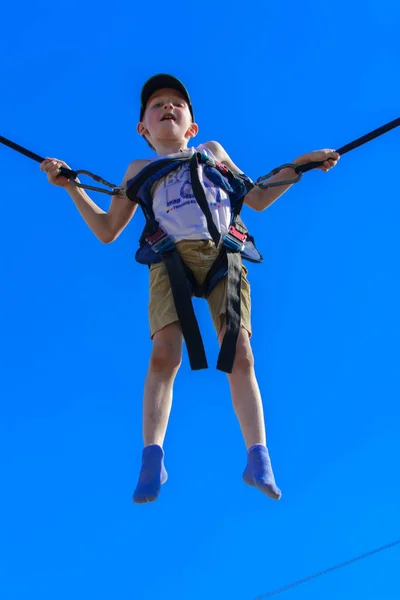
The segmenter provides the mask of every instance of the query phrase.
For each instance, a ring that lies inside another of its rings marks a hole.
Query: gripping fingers
[[[53,178],[57,176],[58,173],[59,175],[59,170],[61,166],[61,162],[56,160],[57,159],[44,159],[46,160],[41,163],[40,168],[42,170],[47,174],[49,178]]]
[[[58,160],[54,158],[46,158],[40,165],[40,169],[46,173],[50,183],[61,186],[65,186],[69,183],[68,179],[60,175],[60,171],[61,167],[70,168],[62,161]]]
[[[332,167],[336,166],[337,163],[340,158],[340,155],[333,150],[329,150],[328,152],[331,153],[331,156],[325,160],[322,167],[321,167],[324,172],[329,171]]]
[[[326,171],[327,171],[331,168],[336,164],[332,159],[327,159],[323,164],[323,170]]]

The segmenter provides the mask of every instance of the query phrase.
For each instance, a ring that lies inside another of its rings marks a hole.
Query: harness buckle
[[[173,250],[175,246],[173,241],[171,237],[160,228],[158,228],[154,234],[145,238],[147,243],[150,245],[153,251],[161,254]]]
[[[206,154],[207,153],[202,152],[200,155],[201,159],[202,162],[207,165],[215,168],[222,174],[226,176],[229,174],[229,170],[227,166],[220,162],[216,161]]]
[[[230,225],[227,234],[225,235],[223,243],[229,249],[234,252],[239,252],[243,251],[245,246],[245,242],[247,238],[247,234],[244,234],[238,231],[234,225]]]
[[[224,175],[228,175],[229,174],[229,170],[227,166],[222,163],[218,162],[215,162],[216,167],[219,172]]]

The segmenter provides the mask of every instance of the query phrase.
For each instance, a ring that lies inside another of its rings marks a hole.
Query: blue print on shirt
[[[195,200],[195,195],[194,197],[192,186],[190,181],[186,180],[182,185],[180,189],[180,197],[172,199],[167,201],[167,208],[172,206],[176,209],[188,204],[188,202],[181,202],[182,200],[193,199]],[[210,206],[220,205],[222,200],[220,188],[214,186],[208,182],[204,182],[204,186],[208,189],[209,195],[213,196],[213,201],[209,202]]]
[[[165,192],[167,212],[168,213],[183,207],[189,204],[195,204],[196,202],[191,183],[189,166],[187,166],[172,172],[167,175],[164,180],[163,185]],[[207,188],[207,195],[210,207],[219,208],[225,204],[229,204],[229,200],[222,197],[221,190],[220,188],[204,180],[204,187]],[[178,197],[169,198],[170,188],[178,184],[181,184]],[[224,201],[224,204],[220,204]]]
[[[188,172],[189,168],[186,166],[170,173],[165,177],[164,184],[164,188],[166,189],[178,183],[183,182],[181,181],[188,177]]]

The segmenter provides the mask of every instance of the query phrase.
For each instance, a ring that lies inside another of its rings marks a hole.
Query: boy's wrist
[[[285,177],[291,178],[296,175],[295,168],[296,164],[297,165],[302,163],[295,163],[293,160],[293,162],[289,164],[294,166],[287,166],[280,171],[279,170],[279,175],[281,175]]]
[[[292,161],[292,165],[293,164],[297,166],[305,164],[308,162],[309,162],[309,158],[305,155],[301,155],[303,156],[298,157]]]
[[[69,192],[70,192],[82,189],[75,185],[74,184],[72,180],[67,180],[69,181],[65,184],[64,189],[65,189]],[[74,181],[78,183],[80,183],[80,181],[77,177]]]

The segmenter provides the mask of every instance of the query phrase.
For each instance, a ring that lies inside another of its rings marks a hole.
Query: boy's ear
[[[145,127],[142,121],[137,124],[137,132],[138,134],[143,136],[145,133],[149,133],[148,132]]]
[[[197,124],[196,123],[192,123],[189,128],[187,132],[187,135],[190,137],[194,137],[198,134],[199,128]]]

